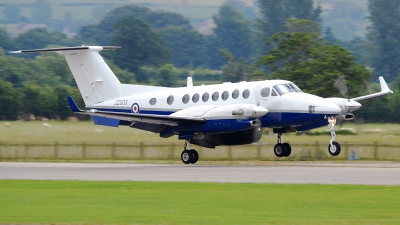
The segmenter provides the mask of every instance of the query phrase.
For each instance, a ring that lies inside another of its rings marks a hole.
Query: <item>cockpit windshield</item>
[[[277,91],[278,91],[280,95],[282,95],[289,92],[303,92],[293,83],[285,83],[287,84],[282,84],[276,85],[274,86]]]
[[[289,84],[296,92],[300,92],[301,94],[302,90],[293,83],[289,83]]]

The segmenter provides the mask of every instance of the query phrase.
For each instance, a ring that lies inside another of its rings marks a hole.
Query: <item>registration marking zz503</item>
[[[114,105],[127,105],[128,104],[128,100],[116,100]]]

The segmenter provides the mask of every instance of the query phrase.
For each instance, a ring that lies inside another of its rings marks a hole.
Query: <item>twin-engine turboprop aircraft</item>
[[[336,122],[342,123],[353,119],[353,111],[361,107],[360,101],[392,93],[383,78],[379,77],[382,92],[350,99],[340,98],[323,98],[302,92],[294,83],[284,80],[272,80],[232,83],[228,82],[216,85],[209,85],[193,86],[191,78],[188,78],[187,87],[173,88],[126,84],[121,84],[100,55],[100,50],[114,50],[121,47],[109,46],[80,46],[72,47],[16,51],[11,53],[54,52],[64,55],[71,70],[86,106],[89,110],[80,110],[71,97],[67,97],[72,111],[82,114],[91,115],[96,125],[100,125],[117,127],[121,125],[157,133],[163,138],[167,138],[177,135],[179,139],[186,141],[180,158],[185,164],[196,163],[199,158],[197,151],[190,148],[189,143],[210,148],[226,145],[241,145],[253,143],[259,141],[265,128],[267,128],[271,137],[275,132],[279,135],[274,150],[276,157],[288,157],[291,153],[291,145],[282,142],[282,133],[302,131],[328,125],[332,138],[328,146],[329,153],[333,156],[340,154],[340,144],[334,141],[336,136],[334,129]]]

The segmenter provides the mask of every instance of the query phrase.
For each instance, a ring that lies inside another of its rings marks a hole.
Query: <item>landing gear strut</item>
[[[290,156],[291,152],[291,148],[290,144],[286,143],[282,143],[282,133],[278,133],[277,143],[274,148],[274,152],[277,157],[286,157]]]
[[[328,131],[332,132],[331,133],[331,138],[330,143],[328,146],[328,151],[332,156],[336,156],[340,154],[341,148],[340,144],[337,142],[335,142],[336,136],[336,134],[334,130],[335,129],[336,119],[335,117],[328,117]]]
[[[198,161],[199,157],[198,152],[196,150],[192,149],[190,149],[190,145],[188,140],[185,140],[184,149],[184,150],[181,154],[181,158],[182,162],[186,164],[190,164],[190,163],[194,164]]]

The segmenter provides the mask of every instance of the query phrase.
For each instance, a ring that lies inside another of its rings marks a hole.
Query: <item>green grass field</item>
[[[86,142],[115,142],[119,143],[126,142],[173,142],[179,144],[184,143],[178,140],[176,136],[167,139],[161,138],[156,134],[131,128],[124,126],[118,128],[94,125],[91,121],[82,122],[54,121],[31,121],[27,122],[15,121],[11,121],[9,127],[5,126],[5,122],[0,122],[0,142],[28,142],[51,143],[57,141],[63,143],[69,143],[73,142],[77,143]],[[337,141],[342,142],[374,142],[387,143],[398,142],[400,135],[400,124],[366,124],[362,127],[375,131],[365,132],[362,136],[337,134]],[[295,135],[294,133],[284,134],[282,139],[286,142],[295,143],[308,142],[328,142],[330,139],[330,133],[325,131],[328,129],[324,127],[319,129],[313,130],[313,132],[323,132],[327,135],[310,136],[306,135]],[[265,134],[260,141],[266,143],[276,143],[276,135],[272,138]],[[347,124],[343,127],[349,128],[353,126],[352,124]],[[51,125],[51,128],[43,126],[44,123]]]
[[[400,224],[400,186],[331,185],[292,185],[270,184],[235,184],[213,183],[178,183],[156,182],[90,182],[68,181],[22,181],[0,180],[0,223],[31,224]]]

